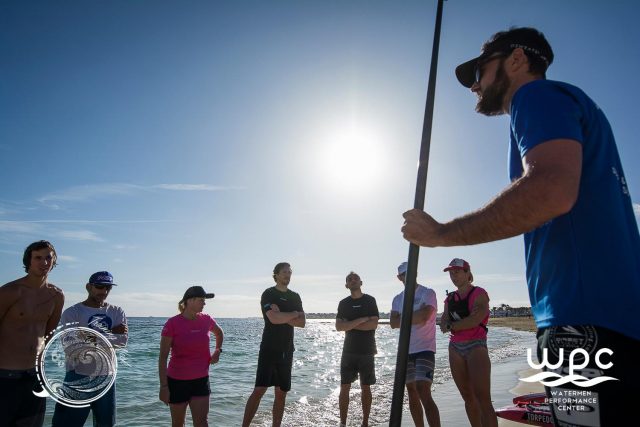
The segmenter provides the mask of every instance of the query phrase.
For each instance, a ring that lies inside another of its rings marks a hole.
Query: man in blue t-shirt
[[[574,373],[583,377],[547,390],[548,397],[552,397],[555,425],[606,425],[619,425],[614,420],[631,418],[631,397],[640,395],[640,375],[633,360],[640,351],[640,325],[631,315],[640,305],[640,238],[626,181],[611,128],[603,112],[581,89],[565,83],[546,80],[545,73],[553,58],[553,51],[542,33],[532,28],[514,28],[496,34],[483,45],[481,55],[456,67],[457,79],[479,97],[475,110],[487,116],[509,114],[511,119],[509,165],[511,184],[483,208],[442,224],[416,208],[405,213],[404,237],[413,243],[429,247],[479,244],[524,234],[527,278],[530,300],[538,328],[539,358],[555,379]],[[565,389],[575,389],[589,394],[586,405],[571,405],[557,395]],[[588,388],[579,383],[601,377],[615,377]],[[549,365],[563,358],[562,366],[554,370]],[[611,291],[614,286],[624,286],[620,292]]]

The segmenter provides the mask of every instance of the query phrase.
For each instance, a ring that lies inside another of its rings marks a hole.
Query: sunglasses
[[[491,62],[496,59],[504,58],[510,54],[504,53],[499,53],[491,56],[483,60],[478,62],[475,69],[475,79],[474,84],[479,84],[482,77],[484,71],[484,67]]]
[[[105,285],[96,284],[92,285],[95,289],[102,290],[107,289],[105,290],[109,291],[112,289],[112,285]]]

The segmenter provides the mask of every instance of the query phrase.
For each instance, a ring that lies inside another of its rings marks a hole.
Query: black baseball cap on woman
[[[185,293],[182,299],[179,303],[182,304],[187,300],[191,298],[205,298],[207,299],[214,298],[215,294],[213,293],[208,293],[200,286],[193,286],[188,288]]]
[[[554,56],[552,49],[543,34],[534,28],[523,27],[521,28],[511,28],[510,30],[496,33],[482,46],[482,54],[456,67],[455,73],[457,78],[462,85],[468,88],[472,87],[476,80],[476,71],[481,64],[494,55],[502,53],[507,57],[515,48],[522,48],[527,56],[539,59],[542,65],[542,72],[546,71],[547,67],[553,62]]]

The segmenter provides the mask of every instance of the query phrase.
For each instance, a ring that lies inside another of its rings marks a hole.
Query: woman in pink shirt
[[[489,298],[487,293],[484,289],[472,285],[473,279],[469,263],[461,258],[454,258],[444,270],[449,272],[451,280],[458,290],[448,294],[445,302],[444,310],[441,320],[440,327],[443,333],[450,332],[449,359],[452,376],[465,403],[465,407],[471,426],[486,426],[497,427],[497,420],[491,400],[490,389],[490,378],[491,368],[486,341],[487,333],[487,324],[489,317]]]
[[[207,314],[202,313],[206,299],[215,297],[213,293],[206,293],[201,286],[193,286],[188,289],[179,303],[180,314],[169,319],[165,324],[161,334],[159,365],[160,388],[159,399],[170,407],[173,427],[184,426],[187,406],[190,407],[194,427],[208,426],[208,416],[210,389],[208,368],[210,364],[217,363],[222,352],[223,332],[214,319]],[[210,331],[215,335],[216,347],[213,353],[210,352]],[[167,368],[168,354],[172,354]]]

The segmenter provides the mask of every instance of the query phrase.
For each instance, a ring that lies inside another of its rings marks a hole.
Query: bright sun
[[[321,166],[321,177],[333,188],[350,192],[357,191],[367,191],[375,187],[381,175],[382,155],[382,148],[377,138],[368,132],[359,129],[342,132],[337,132],[322,143],[322,158],[318,159]]]

